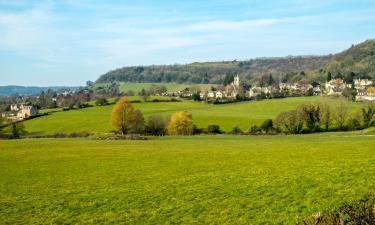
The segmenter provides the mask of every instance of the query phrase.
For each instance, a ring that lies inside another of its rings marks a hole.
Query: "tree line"
[[[279,133],[292,134],[310,133],[328,131],[343,131],[364,129],[375,125],[374,117],[375,113],[375,104],[367,104],[354,114],[350,112],[347,101],[341,100],[337,105],[333,106],[327,102],[323,102],[303,104],[299,105],[295,109],[279,113],[275,119],[267,119],[260,125],[252,125],[247,132],[241,130],[240,126],[236,126],[228,133],[233,134],[275,134]],[[146,123],[141,112],[133,107],[131,103],[123,96],[116,104],[112,111],[111,120],[112,124],[116,131],[122,134],[128,134],[133,133],[155,135],[189,135],[205,133],[208,134],[220,134],[225,132],[221,131],[220,126],[215,124],[210,124],[206,129],[198,128],[193,122],[192,115],[187,112],[177,112],[165,118],[159,115],[150,115]]]

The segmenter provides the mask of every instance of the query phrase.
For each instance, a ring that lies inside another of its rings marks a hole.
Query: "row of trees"
[[[344,100],[333,106],[327,102],[303,104],[292,110],[280,113],[274,120],[270,119],[265,120],[260,126],[254,125],[250,127],[249,134],[267,133],[280,133],[280,132],[292,134],[309,133],[334,130],[338,131],[357,130],[367,128],[375,124],[374,118],[375,112],[375,104],[369,104],[362,108],[356,113],[350,113],[348,103]],[[192,115],[186,112],[177,112],[166,118],[159,115],[150,115],[146,123],[141,112],[133,107],[131,103],[123,96],[116,104],[113,109],[111,119],[113,127],[122,134],[137,133],[142,133],[154,135],[191,135],[197,133],[201,133],[216,134],[223,133],[218,125],[210,125],[205,129],[197,129],[192,120]],[[244,132],[236,125],[230,133],[235,134],[243,134]]]
[[[309,133],[323,131],[336,130],[340,131],[364,129],[372,126],[374,122],[373,118],[375,114],[375,108],[374,104],[369,104],[356,113],[350,113],[349,107],[347,101],[342,101],[335,106],[331,106],[328,102],[320,103],[303,104],[292,110],[280,113],[274,120],[274,129],[278,132],[282,132],[294,134],[303,133]]]
[[[124,97],[121,97],[117,102],[112,110],[111,119],[112,126],[119,132],[122,134],[139,133],[145,133],[153,135],[163,135],[167,134],[172,135],[192,135],[194,131],[194,126],[192,118],[192,115],[186,112],[177,112],[173,114],[168,118],[164,118],[159,115],[151,115],[148,119],[146,124],[142,114],[139,110],[135,109],[131,103]]]

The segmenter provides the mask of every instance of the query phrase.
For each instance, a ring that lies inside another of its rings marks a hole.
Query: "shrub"
[[[375,109],[374,105],[368,105],[367,107],[363,108],[362,109],[362,115],[364,127],[367,128],[371,126],[372,125],[372,121],[375,114]]]
[[[237,124],[236,126],[232,128],[231,134],[236,135],[242,135],[243,133],[243,132]]]
[[[348,129],[351,130],[357,130],[362,129],[361,123],[360,123],[359,119],[356,118],[358,117],[351,117],[350,119],[349,117],[348,124]]]
[[[323,225],[328,224],[332,225],[355,224],[375,224],[375,196],[372,194],[368,194],[361,199],[356,201],[345,203],[340,207],[336,210],[330,213],[325,214],[317,213],[305,220],[296,224],[300,225]]]
[[[203,129],[198,128],[194,123],[193,125],[193,134],[195,135],[202,134],[203,133]]]
[[[261,130],[267,133],[273,129],[273,123],[272,119],[268,119],[264,121],[260,127],[260,131]]]
[[[218,125],[208,125],[208,126],[207,130],[209,134],[220,134],[222,133],[220,129],[220,126]]]
[[[200,94],[196,93],[193,93],[192,96],[192,100],[195,101],[201,101]]]
[[[276,125],[279,129],[288,133],[295,134],[301,133],[302,132],[303,124],[303,116],[302,116],[300,111],[298,110],[290,110],[292,111],[283,112],[278,115],[275,120]]]
[[[98,98],[95,103],[97,106],[103,106],[108,105],[108,100],[105,98]]]
[[[87,131],[83,131],[81,132],[74,132],[68,135],[69,138],[81,138],[90,136],[90,133],[86,132]]]
[[[165,134],[166,130],[166,122],[164,118],[162,116],[158,115],[150,115],[148,119],[146,128],[147,132],[147,133],[158,136],[163,135]]]
[[[252,125],[249,130],[249,133],[254,135],[261,131],[259,127],[256,125]]]

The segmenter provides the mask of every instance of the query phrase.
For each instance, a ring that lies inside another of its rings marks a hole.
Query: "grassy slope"
[[[184,89],[187,87],[196,86],[194,87],[199,87],[203,89],[210,89],[210,87],[214,85],[210,84],[187,84],[169,83],[129,83],[121,82],[120,85],[120,91],[125,92],[130,90],[135,92],[136,93],[140,92],[142,89],[143,88],[146,90],[148,90],[153,84],[158,85],[162,85],[166,87],[168,91],[179,91]]]
[[[239,125],[242,129],[247,131],[252,123],[259,124],[266,119],[276,117],[278,113],[295,108],[299,104],[311,101],[318,101],[322,99],[321,97],[302,97],[298,98],[275,99],[271,100],[256,101],[222,105],[213,105],[188,101],[178,102],[156,103],[151,102],[134,104],[135,107],[141,110],[146,118],[152,114],[160,114],[166,116],[178,111],[187,111],[192,113],[194,121],[199,127],[206,127],[210,124],[219,124],[223,130],[230,131],[235,125]],[[110,115],[113,105],[102,107],[93,107],[80,110],[74,110],[66,112],[58,112],[48,116],[33,119],[25,122],[26,130],[31,133],[52,133],[62,131],[66,132],[87,131],[107,132],[111,130],[110,121]],[[353,111],[359,109],[361,103],[350,103]],[[330,100],[332,107],[336,104],[337,100]]]
[[[169,137],[146,141],[98,141],[79,139],[37,139],[10,141],[0,141],[0,222],[6,224],[51,224],[68,223],[91,224],[105,223],[150,224],[190,223],[205,224],[290,224],[315,212],[325,210],[345,200],[354,199],[374,190],[375,168],[375,136],[358,136],[348,133],[313,135],[249,137],[233,136],[204,136],[179,138]]]

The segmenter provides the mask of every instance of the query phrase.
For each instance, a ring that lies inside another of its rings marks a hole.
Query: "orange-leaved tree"
[[[190,113],[186,112],[175,112],[170,118],[167,127],[167,131],[169,135],[191,135],[193,132],[193,123],[192,116]]]
[[[138,110],[134,109],[132,105],[125,97],[121,97],[117,102],[113,108],[112,110],[111,119],[112,126],[122,133],[122,134],[135,133],[140,133],[143,131],[144,127],[144,119],[142,113]]]

